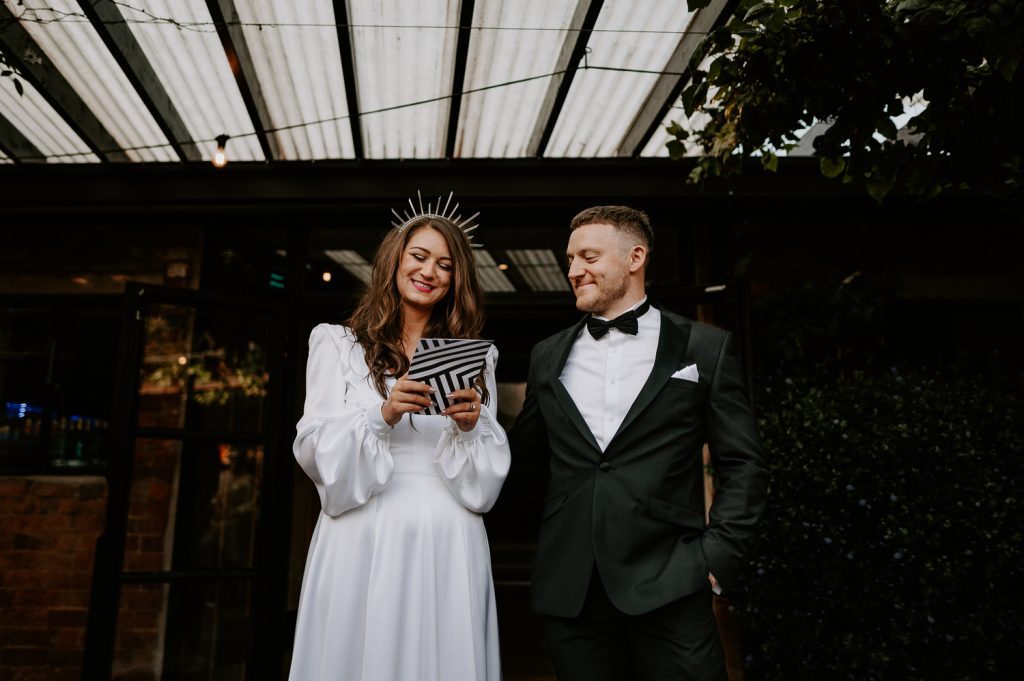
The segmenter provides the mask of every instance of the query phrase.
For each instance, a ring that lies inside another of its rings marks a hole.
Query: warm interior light
[[[332,278],[332,276],[330,272],[325,271],[322,275],[322,278],[324,282],[330,282]]]
[[[217,147],[212,159],[212,164],[218,168],[222,168],[226,165],[228,161],[226,153],[226,145],[231,136],[223,134],[216,137]]]
[[[187,364],[189,362],[188,361],[187,357],[183,356],[179,356],[177,360],[178,364],[183,366]]]
[[[505,271],[509,269],[509,265],[505,263],[502,263],[498,265],[498,269],[502,271]]]

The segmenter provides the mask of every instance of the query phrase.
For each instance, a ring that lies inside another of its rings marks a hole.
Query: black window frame
[[[57,355],[61,350],[62,334],[58,333],[62,321],[90,312],[107,313],[110,318],[109,334],[113,343],[119,344],[116,353],[120,353],[120,321],[124,304],[124,294],[62,293],[58,294],[0,294],[0,309],[7,313],[39,311],[46,315],[47,327],[43,334],[46,349],[38,352],[0,352],[0,361],[16,362],[28,355],[43,355],[47,365],[43,388],[42,409],[39,440],[30,454],[19,457],[0,456],[0,475],[103,475],[107,468],[112,440],[108,433],[104,449],[96,458],[82,465],[57,465],[49,456],[51,442],[55,431],[55,369]],[[108,391],[111,406],[115,397],[115,378],[116,366],[110,366],[110,383],[99,389]]]

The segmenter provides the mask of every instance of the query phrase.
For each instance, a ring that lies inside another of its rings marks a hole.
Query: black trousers
[[[545,616],[544,631],[549,653],[559,681],[727,681],[724,657],[712,609],[712,594],[710,586],[650,612],[633,616],[622,613],[611,603],[595,567],[582,611],[577,618]]]

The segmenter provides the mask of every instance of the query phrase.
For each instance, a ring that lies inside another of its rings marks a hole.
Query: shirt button
[[[612,468],[609,462],[601,462],[599,466],[599,470],[602,472],[608,472]]]

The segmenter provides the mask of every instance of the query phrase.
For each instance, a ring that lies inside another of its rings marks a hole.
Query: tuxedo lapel
[[[658,311],[661,316],[661,327],[654,365],[648,378],[605,450],[610,450],[613,442],[647,407],[672,376],[685,352],[687,347],[691,328],[689,324],[680,327],[665,315]]]
[[[575,341],[586,320],[585,316],[573,327],[567,330],[553,349],[551,372],[549,378],[553,393],[570,422],[577,428],[586,441],[592,445],[597,452],[601,451],[594,435],[587,425],[581,413],[562,382],[560,377]]]

